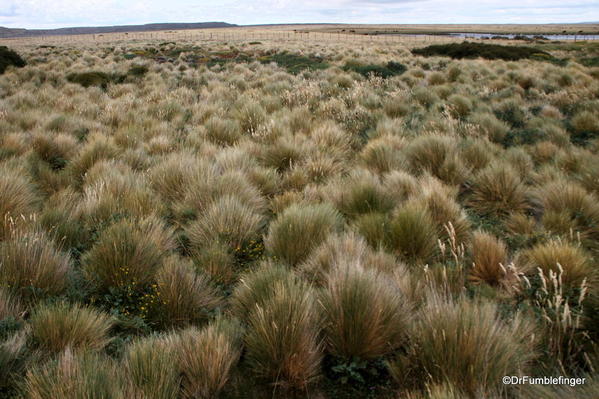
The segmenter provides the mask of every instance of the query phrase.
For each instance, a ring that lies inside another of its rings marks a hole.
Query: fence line
[[[464,38],[441,35],[367,35],[359,34],[282,31],[259,31],[205,30],[199,31],[186,30],[173,32],[168,31],[95,34],[51,36],[42,36],[22,38],[0,38],[0,43],[7,45],[13,44],[22,45],[44,45],[77,44],[114,44],[139,41],[171,41],[180,40],[195,42],[210,42],[267,41],[299,41],[309,43],[368,43],[401,44],[446,43],[463,41]],[[467,39],[471,40],[481,40],[479,39]]]

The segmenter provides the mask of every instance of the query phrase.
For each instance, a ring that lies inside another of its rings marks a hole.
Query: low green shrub
[[[456,59],[471,58],[500,59],[513,61],[525,58],[533,58],[533,56],[552,57],[546,52],[529,47],[519,46],[509,46],[493,44],[465,42],[459,43],[455,43],[439,45],[433,45],[422,48],[412,50],[413,55],[432,56],[447,56]]]
[[[5,46],[0,46],[0,74],[3,74],[9,66],[22,67],[26,66],[26,62],[22,59],[20,55],[13,50]]]
[[[282,52],[260,58],[260,61],[265,64],[268,63],[275,62],[281,67],[285,68],[289,73],[296,74],[304,70],[320,70],[328,68],[329,64],[325,62],[322,58],[313,56],[303,56],[286,52]]]
[[[342,68],[346,71],[351,71],[356,72],[366,77],[370,75],[374,75],[379,77],[386,78],[403,74],[407,70],[406,66],[397,62],[391,61],[384,65],[370,64],[363,65],[355,62],[349,62]]]

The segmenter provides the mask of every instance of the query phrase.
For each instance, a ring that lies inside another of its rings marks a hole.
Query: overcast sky
[[[15,0],[0,0],[0,27],[49,28],[76,26],[93,26],[148,23],[157,22],[190,22],[221,21],[239,24],[293,23],[311,22],[382,23],[558,23],[599,21],[599,0],[510,0],[498,1],[480,0],[472,1],[450,0],[237,0]]]

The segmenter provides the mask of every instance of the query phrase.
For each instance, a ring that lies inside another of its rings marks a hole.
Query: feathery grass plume
[[[140,220],[131,220],[125,219],[112,224],[101,233],[98,240],[88,252],[82,257],[82,267],[87,278],[95,283],[99,291],[105,291],[110,287],[141,286],[152,282],[156,272],[161,265],[169,250],[174,247],[172,234],[162,221],[151,217]]]
[[[100,350],[110,342],[109,333],[113,323],[111,317],[106,314],[93,309],[76,304],[71,305],[65,302],[58,302],[53,304],[42,304],[34,309],[30,321],[32,338],[37,345],[44,350],[53,353],[58,353],[68,348],[75,350]]]
[[[516,314],[512,320],[503,320],[496,305],[489,302],[477,302],[463,298],[455,302],[434,293],[429,293],[427,304],[421,309],[410,333],[410,345],[407,354],[389,363],[390,371],[395,380],[401,383],[416,379],[418,384],[435,383],[449,383],[462,390],[470,397],[493,397],[505,395],[508,387],[502,384],[501,377],[526,374],[529,365],[536,355],[534,337],[534,325],[520,314]]]
[[[300,205],[293,204],[286,209],[270,224],[268,234],[265,240],[265,247],[272,255],[291,266],[295,266],[305,259],[313,248],[325,239],[331,233],[340,229],[343,223],[343,217],[330,204]]]
[[[182,326],[207,319],[212,311],[223,303],[216,290],[205,276],[195,272],[190,262],[173,256],[167,259],[156,275],[157,290],[160,296],[159,311],[159,317],[162,325],[171,326]]]
[[[6,240],[0,243],[0,286],[6,287],[24,297],[31,299],[42,296],[61,294],[66,289],[67,276],[71,269],[71,260],[68,254],[64,253],[43,231],[36,227],[28,229],[13,226]]]
[[[397,210],[388,223],[388,230],[385,235],[385,243],[388,249],[405,260],[411,263],[427,263],[435,256],[437,249],[437,228],[427,208],[421,204],[415,201],[410,201]]]
[[[10,233],[10,224],[6,219],[11,217],[16,220],[22,215],[26,216],[35,212],[38,201],[37,195],[31,182],[23,176],[17,175],[8,169],[2,168],[0,172],[0,240],[6,239]]]
[[[411,308],[399,290],[386,275],[374,270],[367,270],[355,261],[350,260],[329,272],[325,287],[320,296],[319,302],[324,320],[324,333],[328,351],[336,356],[348,359],[354,357],[371,360],[389,353],[403,344],[409,327]]]
[[[578,184],[562,179],[548,183],[537,191],[537,202],[541,205],[543,212],[542,222],[547,230],[560,234],[564,237],[574,234],[579,241],[587,248],[595,252],[599,250],[599,203],[596,196],[590,194]]]
[[[394,206],[394,202],[392,196],[385,191],[378,177],[367,171],[359,170],[355,170],[348,178],[341,180],[338,184],[334,184],[329,195],[332,202],[334,203],[341,213],[350,218],[363,214],[373,212],[385,213],[391,210]]]
[[[345,265],[352,262],[363,263],[367,257],[373,253],[364,238],[351,231],[340,234],[330,234],[324,242],[314,249],[308,258],[299,267],[302,274],[307,280],[315,282],[322,286],[326,281],[326,276],[331,270],[335,269],[341,265]]]
[[[101,160],[107,160],[114,159],[118,153],[118,149],[112,139],[100,134],[97,134],[90,137],[87,142],[72,159],[65,169],[74,180],[74,184],[78,186],[82,184],[86,173],[95,163]]]
[[[230,378],[232,371],[240,358],[243,329],[238,321],[221,318],[217,318],[214,322],[200,330],[194,327],[184,330],[178,334],[176,348],[178,354],[182,380],[182,392],[184,398],[195,398],[206,399],[218,397],[223,388]]]
[[[244,132],[253,135],[257,133],[259,128],[266,120],[267,116],[265,111],[260,104],[256,101],[247,97],[243,97],[236,102],[233,114],[235,118],[239,123],[242,132]]]
[[[124,373],[126,377],[126,384],[129,397],[140,398],[174,399],[178,397],[181,379],[177,365],[177,354],[173,349],[170,341],[160,336],[152,336],[136,340],[129,344],[123,360]]]
[[[76,354],[68,348],[61,354],[59,358],[31,368],[27,372],[23,390],[26,397],[32,399],[52,399],[56,398],[73,399],[123,399],[122,384],[120,376],[111,360],[105,356],[98,354],[86,352]]]
[[[319,334],[320,328],[320,319],[315,303],[313,290],[306,283],[296,280],[292,283],[283,281],[276,283],[270,288],[271,292],[268,298],[261,304],[256,304],[249,315],[248,320],[248,326],[245,337],[246,357],[248,364],[256,375],[276,385],[293,389],[304,389],[319,375],[322,356]]]
[[[472,242],[472,259],[473,265],[470,274],[470,280],[478,283],[483,282],[495,286],[499,285],[505,277],[508,253],[505,244],[498,238],[484,231],[477,231],[473,233]]]
[[[511,212],[522,212],[529,208],[527,196],[528,196],[528,191],[524,183],[521,179],[517,171],[507,164],[497,162],[493,162],[487,167],[475,174],[471,182],[471,192],[467,200],[467,204],[480,214],[485,215],[493,214],[494,215],[505,216]]]
[[[498,119],[492,113],[472,113],[468,119],[470,123],[474,124],[481,133],[492,142],[497,143],[502,143],[508,133],[510,128],[507,123]]]
[[[227,195],[213,202],[198,219],[190,224],[186,229],[187,236],[193,249],[198,251],[204,246],[212,241],[216,241],[224,243],[232,249],[239,249],[246,245],[250,240],[258,237],[264,222],[262,215],[258,214],[250,207],[234,196]]]
[[[525,250],[518,254],[516,263],[525,271],[536,276],[538,269],[541,269],[546,276],[551,272],[560,274],[561,281],[566,289],[576,288],[580,286],[584,280],[589,281],[595,281],[596,271],[593,266],[590,256],[581,248],[575,244],[557,239],[546,242],[538,244],[532,248]]]
[[[409,399],[463,399],[467,396],[461,390],[452,384],[446,382],[444,383],[430,384],[425,387],[422,391],[411,392],[407,394],[406,398]]]
[[[543,346],[550,357],[550,366],[564,374],[569,374],[583,370],[593,370],[593,350],[597,350],[591,334],[583,329],[584,316],[588,287],[587,281],[583,280],[578,287],[568,287],[564,282],[563,276],[564,272],[561,268],[556,272],[549,270],[547,274],[539,267],[538,272],[539,287],[533,289],[529,279],[523,279],[524,286],[533,294],[529,301],[539,316],[542,327]]]

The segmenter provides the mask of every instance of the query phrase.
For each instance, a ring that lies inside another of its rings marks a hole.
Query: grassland
[[[80,41],[40,46],[24,41],[12,43],[28,65],[6,68],[0,83],[0,397],[41,399],[70,398],[431,398],[590,398],[599,395],[599,94],[598,46],[592,43],[534,43],[534,58],[513,60],[413,55],[418,43],[244,40],[225,41],[133,40],[109,44]],[[502,376],[558,376],[587,378],[583,386],[503,385]]]

